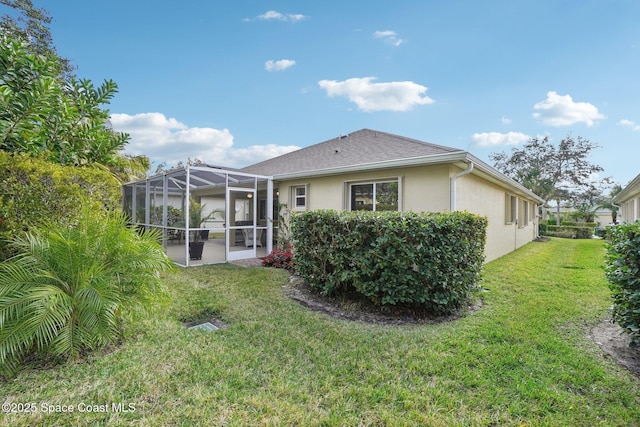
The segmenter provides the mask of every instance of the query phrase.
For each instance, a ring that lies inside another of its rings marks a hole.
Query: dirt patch
[[[637,376],[640,376],[640,350],[629,347],[630,340],[621,327],[609,320],[604,320],[589,330],[588,338],[595,342],[602,350],[605,357],[611,358]]]
[[[482,305],[482,299],[453,315],[445,316],[436,316],[432,313],[421,311],[414,308],[396,308],[390,312],[381,312],[380,308],[363,299],[345,299],[327,297],[322,295],[307,285],[299,276],[291,275],[289,279],[289,284],[284,286],[286,295],[293,300],[312,310],[320,312],[339,319],[382,325],[397,325],[430,324],[451,321],[478,310]]]

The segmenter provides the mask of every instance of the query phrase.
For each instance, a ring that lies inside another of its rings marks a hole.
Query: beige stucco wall
[[[443,212],[449,210],[449,180],[448,175],[449,167],[445,165],[436,165],[396,169],[390,169],[321,177],[300,179],[277,182],[274,186],[280,191],[279,201],[294,210],[291,195],[291,187],[307,185],[308,193],[306,210],[327,209],[343,210],[348,208],[348,201],[344,191],[348,183],[374,181],[388,179],[399,179],[401,200],[401,209],[405,211],[439,211]]]
[[[618,220],[622,222],[634,222],[640,219],[640,185],[635,185],[631,184],[625,188],[625,196],[618,201],[620,208],[619,216]]]
[[[448,212],[450,208],[450,177],[462,170],[452,165],[432,165],[397,169],[392,169],[276,182],[274,186],[279,190],[279,202],[287,205],[290,209],[293,205],[292,195],[292,186],[307,186],[307,205],[305,210],[328,209],[343,210],[349,207],[346,193],[348,183],[362,181],[372,181],[393,178],[399,178],[399,187],[400,209],[405,211],[424,212]],[[486,260],[490,261],[508,253],[536,238],[537,218],[533,218],[523,227],[516,224],[505,224],[505,196],[508,190],[470,173],[457,179],[456,208],[489,217],[486,251]],[[538,210],[530,207],[534,213]]]
[[[490,261],[506,254],[520,247],[536,238],[537,222],[537,208],[535,200],[529,199],[529,211],[527,224],[519,223],[506,223],[506,194],[518,196],[518,201],[524,199],[513,192],[474,175],[470,174],[459,178],[456,184],[457,188],[456,209],[461,210],[466,210],[473,213],[486,216],[488,220],[486,251],[486,261]],[[520,217],[521,204],[517,202],[517,216]],[[452,174],[456,173],[459,169],[452,167]]]

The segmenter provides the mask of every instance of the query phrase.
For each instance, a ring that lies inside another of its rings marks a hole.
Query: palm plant
[[[192,197],[190,198],[189,217],[190,222],[189,225],[190,228],[201,228],[204,223],[209,220],[215,218],[215,216],[219,214],[222,216],[224,215],[224,211],[220,209],[215,209],[208,214],[204,215],[206,204],[202,204],[197,201]],[[193,233],[193,237],[192,241],[197,242],[199,241],[201,235],[199,231]]]
[[[119,213],[95,213],[85,209],[74,227],[55,225],[36,227],[26,234],[12,239],[11,244],[19,254],[0,264],[0,373],[6,374],[15,371],[24,357],[34,353],[58,358],[76,357],[88,350],[93,350],[117,341],[121,332],[123,314],[131,315],[149,307],[151,302],[167,293],[159,279],[159,271],[170,269],[172,265],[159,243],[159,237],[155,231],[142,231],[126,227],[126,217]]]

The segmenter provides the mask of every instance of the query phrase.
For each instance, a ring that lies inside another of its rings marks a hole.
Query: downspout
[[[474,165],[470,160],[466,169],[456,174],[451,177],[450,190],[450,211],[452,212],[456,211],[456,183],[457,179],[472,172]]]

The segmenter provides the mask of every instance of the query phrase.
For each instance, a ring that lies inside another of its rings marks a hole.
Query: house
[[[640,219],[640,174],[623,188],[621,192],[613,198],[613,202],[620,207],[618,218],[618,222],[634,222]]]
[[[524,187],[465,151],[368,129],[363,129],[240,169],[227,169],[206,165],[189,166],[123,185],[123,208],[133,223],[160,231],[168,255],[180,266],[198,265],[264,256],[272,249],[278,220],[276,211],[279,206],[286,205],[285,214],[317,209],[352,210],[384,210],[426,212],[446,212],[464,210],[488,217],[486,260],[490,261],[510,252],[535,239],[537,235],[538,207],[544,201]],[[220,214],[206,221],[199,219],[214,210]],[[191,247],[201,243],[200,255],[194,257]],[[193,217],[199,205],[201,216]],[[207,239],[203,248],[201,239]]]
[[[538,206],[544,201],[532,192],[465,151],[374,130],[364,129],[323,142],[243,168],[243,173],[272,177],[279,203],[286,205],[288,213],[319,209],[352,210],[390,210],[424,212],[447,212],[463,210],[486,216],[488,220],[486,260],[490,261],[508,253],[537,238]]]

